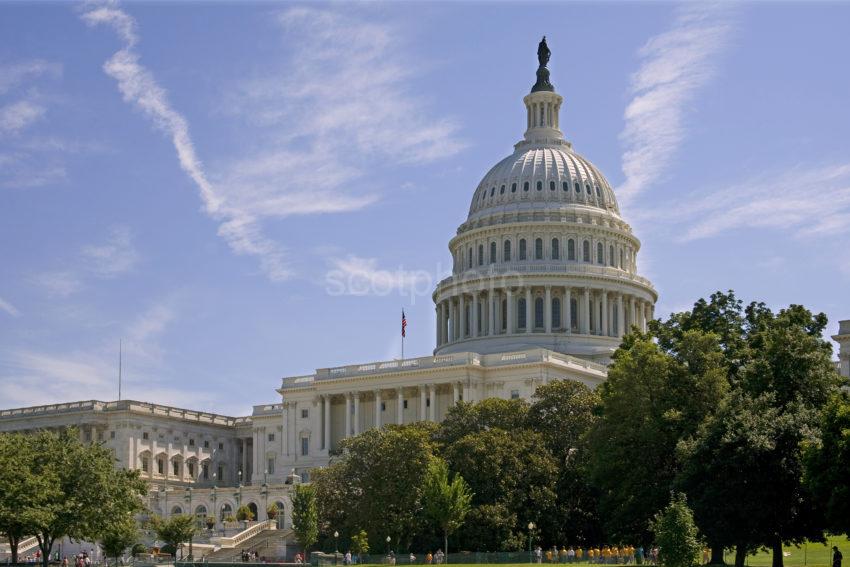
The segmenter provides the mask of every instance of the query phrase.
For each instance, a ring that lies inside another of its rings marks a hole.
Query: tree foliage
[[[457,474],[450,481],[448,467],[443,459],[435,459],[430,464],[426,478],[423,492],[424,508],[425,515],[444,536],[444,551],[448,554],[448,536],[457,530],[461,526],[471,507],[472,494],[468,485],[461,475]]]
[[[292,528],[297,540],[305,552],[318,540],[318,514],[316,494],[316,486],[311,484],[297,484],[292,497]]]
[[[359,555],[368,553],[370,549],[367,532],[363,529],[351,536],[351,551]]]
[[[846,392],[835,395],[825,409],[821,418],[821,442],[810,444],[805,450],[805,481],[825,513],[826,527],[833,533],[850,534],[850,398]]]
[[[699,563],[699,558],[701,546],[691,510],[688,507],[684,494],[674,494],[667,507],[656,515],[653,524],[659,551],[660,564],[666,567],[696,567]]]
[[[116,566],[119,562],[119,558],[123,555],[125,551],[137,543],[139,534],[136,520],[132,515],[128,514],[119,518],[115,518],[109,526],[101,536],[100,541],[100,545],[106,557],[112,557],[115,561]]]
[[[197,529],[194,517],[188,514],[177,514],[165,519],[158,516],[153,516],[151,520],[151,526],[155,531],[157,538],[165,542],[168,547],[172,548],[176,551],[182,544],[191,540],[196,533]]]

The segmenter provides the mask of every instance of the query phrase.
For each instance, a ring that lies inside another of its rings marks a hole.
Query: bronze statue
[[[540,43],[539,43],[537,52],[539,64],[541,67],[545,67],[548,63],[551,53],[547,45],[545,36],[544,35]]]

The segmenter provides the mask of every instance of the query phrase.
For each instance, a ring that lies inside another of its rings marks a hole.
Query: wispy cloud
[[[94,278],[111,279],[129,272],[138,264],[140,256],[133,242],[131,231],[128,227],[117,225],[109,228],[109,234],[104,242],[82,246],[73,256],[73,262],[56,270],[51,270],[36,274],[29,278],[31,282],[46,290],[50,296],[66,297],[84,289],[87,283]]]
[[[325,279],[326,292],[330,295],[388,295],[392,293],[398,293],[402,295],[408,295],[412,301],[417,297],[428,294],[432,290],[437,276],[430,274],[424,270],[407,270],[400,266],[394,270],[380,268],[376,258],[363,258],[355,256],[331,259],[331,268],[326,272]]]
[[[759,176],[725,187],[704,188],[697,194],[684,196],[680,203],[665,208],[663,214],[641,213],[644,219],[673,223],[684,227],[681,239],[687,241],[713,237],[733,230],[750,229],[778,229],[802,237],[818,237],[831,236],[850,232],[850,162],[818,166],[800,166],[787,170]]]
[[[88,265],[89,269],[97,276],[105,278],[111,278],[129,271],[133,269],[139,259],[139,255],[134,246],[129,228],[121,226],[111,228],[109,239],[104,244],[84,246],[81,252]]]
[[[44,107],[31,101],[21,100],[16,102],[0,107],[0,135],[18,133],[43,117],[46,111]]]
[[[61,74],[62,68],[59,64],[40,59],[21,61],[0,64],[0,95],[3,95],[22,84],[44,75],[55,77]]]
[[[617,190],[618,197],[625,206],[636,196],[664,175],[686,135],[686,109],[700,89],[715,75],[719,57],[727,45],[733,28],[734,6],[728,3],[688,3],[679,9],[676,19],[671,29],[650,39],[639,51],[641,66],[631,79],[631,99],[624,113],[625,125],[621,138],[625,148],[621,164],[626,179]]]
[[[19,317],[20,313],[18,309],[13,305],[9,302],[1,297],[0,298],[0,311],[2,311],[13,317]]]

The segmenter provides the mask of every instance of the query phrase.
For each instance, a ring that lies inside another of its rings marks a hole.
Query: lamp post
[[[214,484],[211,490],[212,509],[213,519],[216,521],[213,525],[213,531],[217,525],[218,519],[218,512],[216,503],[217,501],[217,488]]]
[[[334,535],[335,541],[335,550],[334,565],[337,565],[337,557],[339,552],[338,549],[338,542],[339,532],[335,531],[333,535]]]
[[[391,536],[388,535],[386,538],[387,546],[387,554],[389,557],[390,552],[390,548]]]
[[[185,490],[185,494],[184,498],[187,503],[188,507],[188,513],[194,516],[192,509],[192,487],[187,487]],[[189,554],[188,558],[190,561],[193,560],[193,538],[194,537],[190,536],[189,541]]]
[[[535,525],[533,522],[529,522],[527,528],[528,526],[529,536],[529,552],[530,562],[533,563],[534,561],[533,553],[532,548],[532,533],[535,527]]]
[[[261,488],[261,494],[263,495],[264,503],[264,510],[266,514],[268,520],[269,519],[268,514],[268,485],[264,482]],[[259,517],[257,519],[259,522]]]

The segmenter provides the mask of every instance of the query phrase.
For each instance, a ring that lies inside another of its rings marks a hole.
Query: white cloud
[[[685,114],[687,106],[698,92],[715,74],[718,58],[728,43],[732,28],[732,5],[725,3],[689,3],[679,9],[675,23],[671,29],[650,39],[638,52],[642,62],[638,71],[632,76],[631,87],[632,98],[624,112],[625,126],[620,138],[626,147],[622,157],[625,180],[617,190],[618,197],[625,206],[640,193],[664,174],[674,157],[686,134]]]
[[[29,280],[34,284],[42,288],[51,296],[66,297],[82,290],[84,286],[78,274],[70,271],[51,271],[33,275]]]
[[[44,75],[55,77],[61,74],[62,69],[61,65],[43,60],[36,60],[22,61],[4,64],[0,64],[0,95],[4,94],[24,83]]]
[[[421,295],[429,294],[435,282],[435,277],[423,270],[407,270],[402,267],[392,270],[379,268],[377,258],[363,258],[355,256],[330,260],[332,266],[325,276],[325,284],[327,293],[331,295],[387,295],[391,293],[397,293],[410,296],[412,300]]]
[[[99,277],[110,278],[131,271],[139,259],[139,255],[133,244],[130,230],[126,227],[112,227],[108,241],[100,245],[90,245],[82,248],[82,255],[91,271]]]
[[[850,163],[819,166],[800,166],[787,170],[754,177],[743,182],[724,187],[703,188],[698,193],[686,196],[679,202],[656,213],[643,213],[641,218],[683,226],[682,240],[687,241],[713,237],[734,230],[753,228],[782,230],[798,237],[823,237],[847,233],[850,229]]]
[[[0,135],[7,134],[17,134],[29,126],[43,117],[46,111],[45,107],[30,101],[22,100],[0,107]]]
[[[4,311],[9,315],[13,317],[19,317],[20,313],[18,309],[13,305],[9,302],[1,297],[0,298],[0,311]]]

